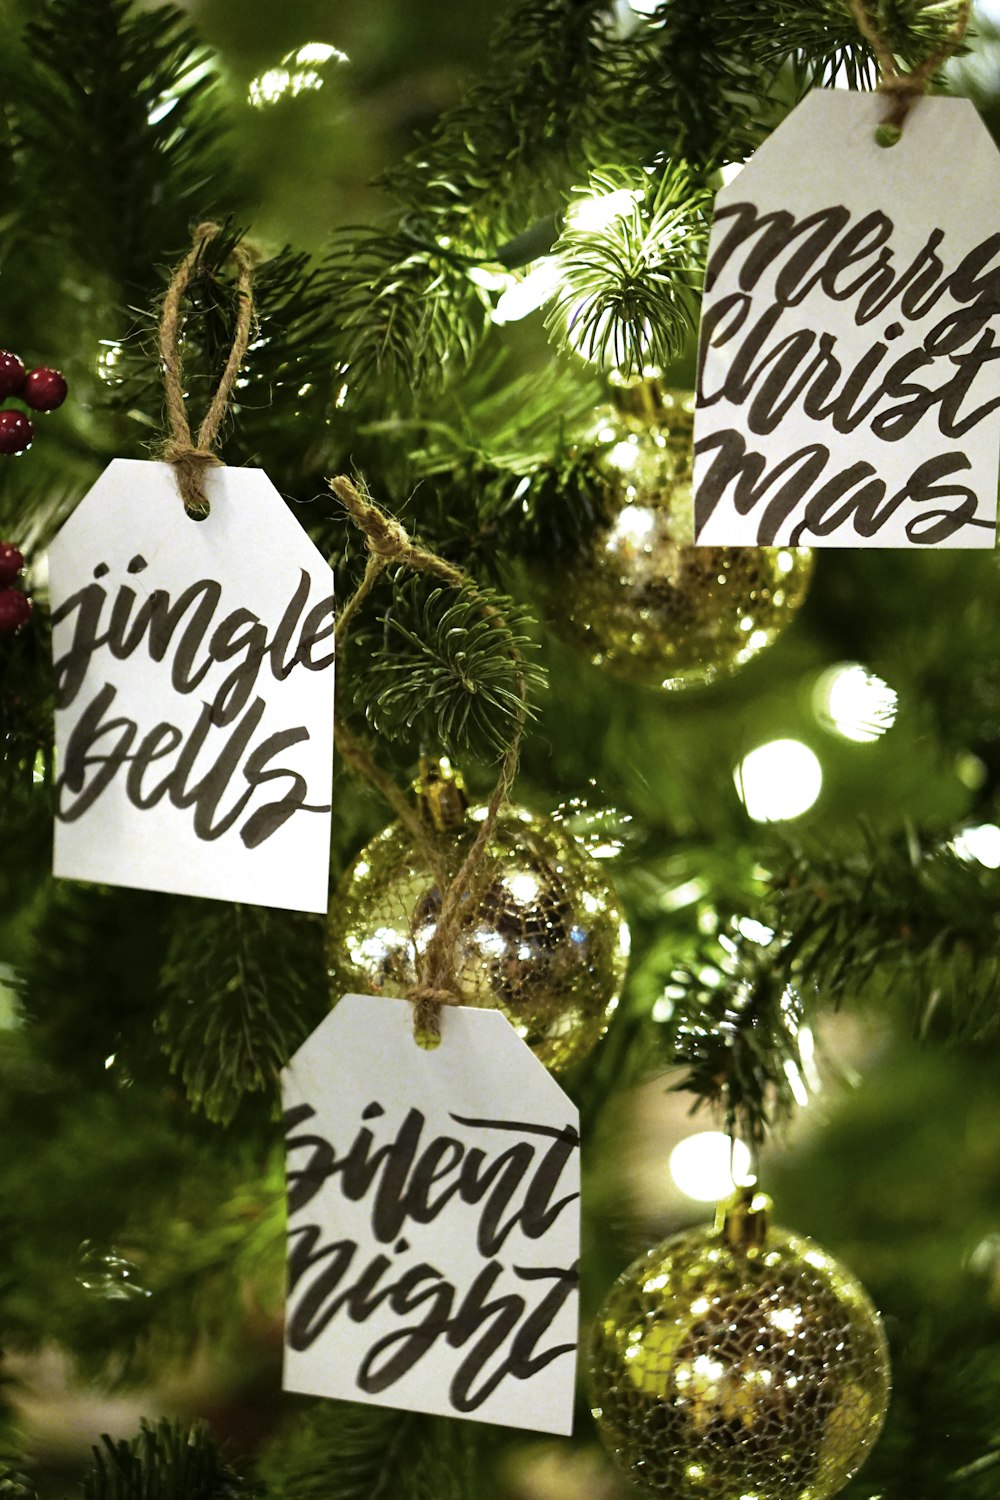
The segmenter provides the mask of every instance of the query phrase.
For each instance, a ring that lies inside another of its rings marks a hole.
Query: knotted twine
[[[335,727],[335,743],[346,761],[359,772],[386,798],[410,833],[443,893],[434,932],[423,955],[417,954],[418,981],[405,995],[413,1005],[414,1034],[420,1044],[431,1048],[439,1043],[441,1005],[462,1004],[455,973],[455,950],[464,912],[472,910],[490,863],[487,847],[516,777],[526,717],[524,673],[518,672],[518,705],[514,729],[476,837],[455,875],[447,882],[441,853],[426,826],[397,785],[377,766],[368,749],[339,721]],[[345,638],[348,624],[383,572],[392,564],[402,564],[440,579],[450,587],[461,588],[480,603],[484,616],[499,628],[505,623],[493,604],[483,596],[464,571],[413,542],[403,526],[387,514],[344,475],[330,480],[331,488],[365,538],[369,558],[361,584],[340,613],[334,638],[339,645]],[[515,648],[511,648],[516,664],[521,662]]]
[[[914,102],[926,93],[932,76],[962,42],[970,20],[972,0],[960,0],[955,21],[938,47],[910,71],[900,68],[890,45],[870,17],[866,0],[849,0],[851,10],[860,31],[873,50],[879,70],[878,92],[887,96],[889,108],[876,133],[877,142],[885,147],[895,144],[900,138],[903,124]]]
[[[197,440],[193,439],[185,404],[180,338],[183,321],[182,306],[185,292],[201,266],[206,245],[223,232],[220,225],[208,222],[198,225],[193,234],[193,246],[173,274],[163,302],[159,331],[159,341],[170,435],[161,448],[162,457],[174,466],[180,493],[188,513],[199,520],[207,516],[210,508],[203,489],[205,469],[222,463],[213,450],[247,349],[255,321],[253,294],[254,253],[242,241],[233,247],[228,257],[236,268],[236,321],[229,355],[217,388],[198,431]]]

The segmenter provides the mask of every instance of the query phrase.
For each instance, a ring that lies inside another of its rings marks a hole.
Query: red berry
[[[29,419],[21,413],[11,409],[1,409],[0,414],[0,453],[9,456],[21,453],[29,448],[34,436],[33,426]]]
[[[0,542],[0,588],[5,588],[13,584],[24,567],[24,558],[18,548],[11,543],[5,542]]]
[[[0,634],[12,634],[26,624],[30,618],[32,610],[31,601],[17,588],[7,588],[0,591]]]
[[[23,363],[17,355],[7,351],[0,351],[0,401],[10,396],[19,394],[25,380],[25,368]]]
[[[47,412],[58,408],[66,398],[68,387],[64,376],[57,370],[45,367],[40,367],[30,371],[25,377],[21,396],[28,406],[37,412]]]

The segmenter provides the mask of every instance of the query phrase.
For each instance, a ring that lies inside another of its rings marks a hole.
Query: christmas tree
[[[504,1007],[581,1113],[583,1231],[579,1307],[587,1330],[619,1273],[657,1241],[702,1225],[740,1147],[794,1235],[813,1238],[857,1277],[882,1311],[894,1390],[882,1435],[843,1494],[993,1500],[1000,1482],[1000,586],[989,552],[691,548],[691,418],[700,304],[714,193],[815,87],[874,89],[886,54],[902,68],[943,57],[964,9],[940,0],[516,0],[497,21],[490,6],[0,0],[0,1495],[104,1500],[613,1500],[633,1493],[832,1494],[802,1426],[803,1397],[778,1412],[775,1473],[738,1458],[758,1437],[746,1387],[726,1416],[738,1460],[715,1487],[704,1477],[721,1430],[664,1427],[659,1355],[638,1358],[630,1389],[631,1421],[643,1463],[615,1467],[600,1444],[590,1406],[600,1406],[608,1349],[597,1348],[591,1397],[585,1379],[587,1333],[573,1438],[281,1392],[287,1210],[280,1071],[345,992],[398,994],[429,1024],[448,998]],[[244,316],[246,343],[220,416],[217,452],[227,466],[263,468],[334,571],[339,601],[330,916],[52,877],[54,672],[48,546],[111,459],[171,457],[160,314],[187,256],[173,352],[183,356],[183,398],[194,429],[218,388]],[[1000,132],[1000,34],[984,8],[931,86],[970,98]],[[488,942],[461,927],[467,803],[511,793],[485,852],[514,903],[473,892]],[[857,1421],[880,1356],[808,1370],[811,1408]],[[819,1292],[800,1291],[796,1314],[811,1340],[821,1319]]]

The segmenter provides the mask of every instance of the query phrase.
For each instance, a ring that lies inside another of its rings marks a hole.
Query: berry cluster
[[[0,634],[12,634],[26,624],[31,615],[32,608],[31,601],[17,584],[24,567],[24,559],[17,547],[7,542],[0,542]]]
[[[0,402],[13,396],[35,412],[49,412],[60,406],[67,396],[67,383],[60,371],[42,366],[27,372],[20,357],[7,351],[0,351]],[[31,445],[34,435],[33,425],[29,417],[19,410],[6,407],[0,410],[0,454],[11,456],[25,451]]]

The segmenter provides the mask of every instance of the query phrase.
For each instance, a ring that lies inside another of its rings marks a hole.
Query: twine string
[[[900,68],[891,46],[870,15],[867,0],[849,0],[850,8],[859,30],[874,52],[879,72],[878,91],[887,97],[888,109],[877,134],[880,144],[889,145],[898,141],[906,118],[915,101],[926,93],[933,75],[960,45],[965,35],[971,17],[971,0],[960,0],[954,23],[936,48],[910,70]]]
[[[226,365],[198,431],[197,440],[193,438],[185,403],[181,348],[184,296],[201,265],[206,245],[223,232],[218,224],[206,222],[195,228],[192,247],[175,270],[164,298],[159,329],[159,341],[170,435],[162,447],[162,457],[174,466],[180,493],[189,514],[202,519],[210,512],[204,489],[205,470],[222,462],[213,451],[248,347],[255,320],[253,293],[254,254],[242,241],[231,250],[230,257],[236,269],[236,320]]]
[[[367,749],[341,724],[334,730],[338,747],[350,764],[384,795],[406,826],[443,893],[434,932],[418,964],[418,981],[406,994],[413,1006],[415,1035],[422,1045],[435,1046],[440,1039],[441,1006],[462,1003],[455,972],[455,949],[465,913],[473,909],[490,864],[487,848],[516,777],[526,718],[526,698],[523,673],[518,672],[518,706],[514,729],[475,839],[454,876],[446,881],[442,854],[431,833],[394,782],[382,772]],[[403,526],[388,515],[344,475],[330,480],[331,488],[364,536],[369,555],[363,582],[341,611],[336,630],[338,644],[345,638],[348,623],[386,568],[395,562],[438,578],[450,586],[464,589],[479,600],[485,616],[498,626],[504,623],[495,607],[482,595],[463,570],[413,542]]]

